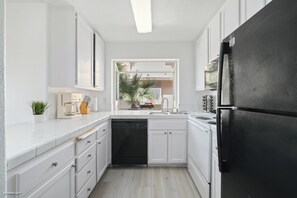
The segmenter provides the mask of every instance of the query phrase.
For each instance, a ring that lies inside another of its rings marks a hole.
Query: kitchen
[[[198,197],[206,198],[269,197],[295,197],[294,179],[297,175],[295,168],[297,162],[296,155],[296,78],[295,40],[296,30],[292,24],[296,24],[296,3],[290,0],[230,0],[178,2],[131,1],[85,2],[73,0],[37,1],[18,1],[8,0],[0,9],[7,11],[1,20],[5,26],[5,55],[1,64],[6,69],[1,71],[1,102],[1,123],[0,188],[2,197]]]

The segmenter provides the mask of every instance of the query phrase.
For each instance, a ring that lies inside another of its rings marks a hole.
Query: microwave
[[[218,72],[219,58],[217,58],[206,65],[205,68],[204,72],[205,74],[205,90],[217,90],[218,82]]]

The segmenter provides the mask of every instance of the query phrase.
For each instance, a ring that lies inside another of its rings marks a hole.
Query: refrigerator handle
[[[218,73],[218,80],[217,97],[217,106],[221,106],[222,104],[222,87],[223,73],[224,57],[225,54],[229,54],[230,52],[229,42],[222,42],[220,48],[219,64]]]
[[[237,107],[226,106],[222,106],[222,87],[223,71],[224,59],[224,55],[230,53],[230,49],[229,44],[228,42],[222,42],[221,45],[220,49],[219,66],[218,80],[217,99],[217,136],[218,150],[219,168],[220,172],[227,172],[228,170],[228,164],[227,159],[223,159],[223,150],[222,131],[222,123],[221,116],[222,110],[235,110],[236,108]]]

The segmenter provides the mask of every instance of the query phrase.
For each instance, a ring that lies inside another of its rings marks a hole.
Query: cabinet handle
[[[165,136],[167,133],[168,132],[164,132]]]
[[[91,143],[90,139],[88,142],[87,140],[87,143]]]
[[[98,144],[101,144],[101,142],[98,142]]]
[[[91,157],[93,155],[89,154],[88,157]]]
[[[91,188],[88,188],[87,191],[91,191]]]
[[[4,195],[21,195],[23,193],[21,192],[3,192]]]
[[[90,170],[86,172],[89,174],[92,172]]]
[[[103,129],[103,133],[104,132],[107,130]]]
[[[169,132],[169,134],[172,134],[172,132]]]
[[[52,166],[56,167],[58,164],[58,162],[54,162],[53,164],[52,162]]]

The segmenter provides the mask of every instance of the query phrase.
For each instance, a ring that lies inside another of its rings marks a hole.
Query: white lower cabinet
[[[187,133],[186,131],[187,127],[186,123],[186,119],[177,119],[175,120],[149,120],[148,143],[148,164],[187,164]]]
[[[148,138],[148,163],[151,164],[153,163],[158,164],[162,164],[167,163],[167,149],[168,151],[167,142],[167,132],[165,131],[149,131]]]
[[[25,197],[32,198],[55,198],[59,197],[68,198],[73,198],[75,195],[75,188],[74,181],[75,177],[74,162],[73,162],[69,164],[62,170],[49,179],[46,183],[41,186],[36,190],[32,193]]]
[[[186,151],[187,145],[186,147],[187,140],[186,131],[169,131],[168,138],[168,162],[174,164],[180,163],[184,163],[186,162],[187,150]]]
[[[212,176],[211,181],[212,179],[211,186],[211,198],[221,198],[221,174],[219,170],[218,163],[218,158],[214,153],[212,156]]]
[[[97,181],[99,181],[104,172],[107,167],[108,163],[107,161],[108,156],[107,147],[107,134],[105,134],[98,140],[97,141]]]

